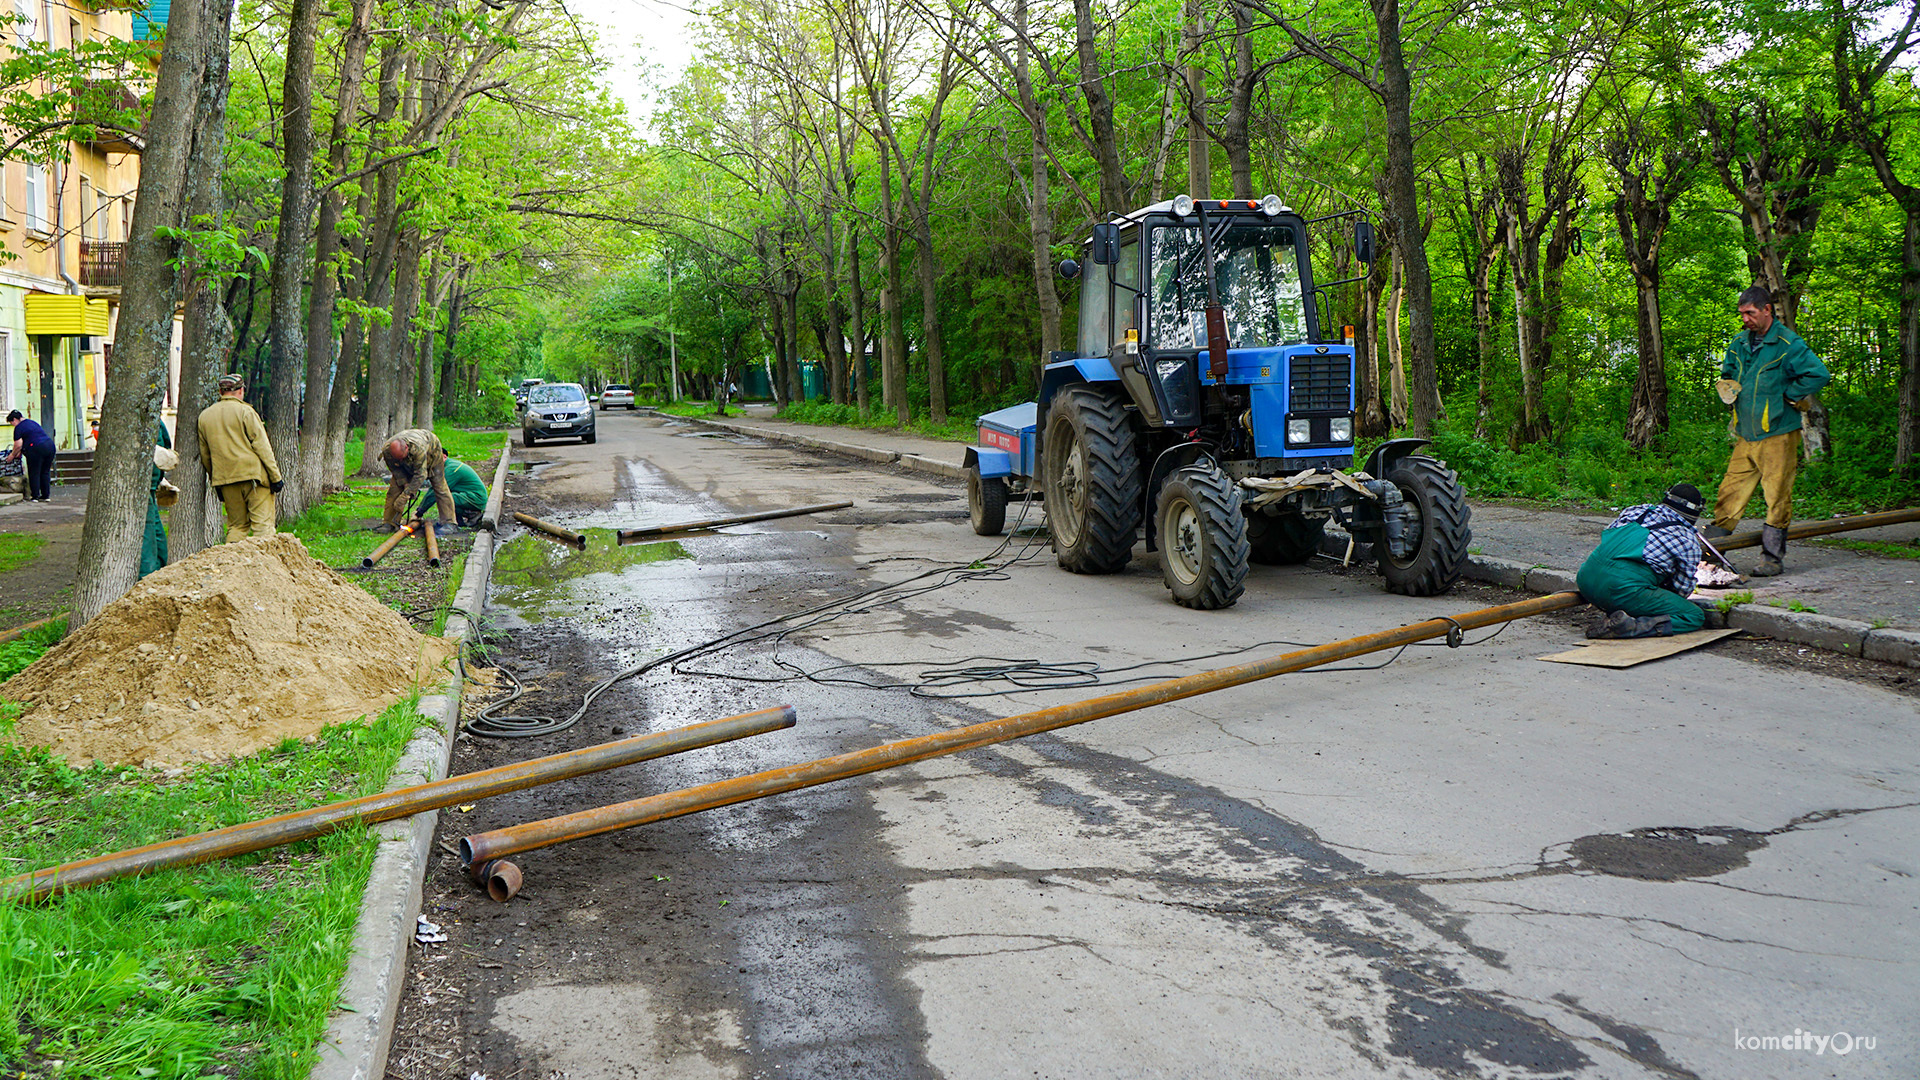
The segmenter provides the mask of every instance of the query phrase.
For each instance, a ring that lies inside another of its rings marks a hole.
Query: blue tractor
[[[1398,438],[1375,449],[1361,470],[1354,470],[1354,349],[1322,336],[1316,292],[1352,280],[1315,284],[1309,255],[1308,226],[1357,214],[1304,220],[1271,194],[1263,200],[1197,201],[1182,195],[1094,227],[1086,267],[1067,259],[1061,275],[1083,279],[1077,342],[1045,364],[1039,400],[981,417],[979,445],[966,449],[964,462],[973,527],[984,536],[1003,532],[1009,495],[1039,489],[1059,565],[1075,573],[1112,574],[1128,565],[1137,539],[1161,553],[1164,580],[1176,602],[1198,610],[1229,607],[1242,595],[1249,563],[1302,563],[1317,551],[1329,519],[1372,548],[1390,591],[1420,596],[1444,593],[1457,581],[1471,541],[1470,512],[1456,474],[1435,458],[1415,452],[1426,440]],[[1360,262],[1372,260],[1373,230],[1362,217],[1351,236]]]

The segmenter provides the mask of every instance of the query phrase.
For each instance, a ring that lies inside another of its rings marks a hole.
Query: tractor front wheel
[[[1063,388],[1052,401],[1043,450],[1044,498],[1052,544],[1060,566],[1074,573],[1104,574],[1122,571],[1129,562],[1139,523],[1142,480],[1132,430],[1121,403],[1082,384]]]
[[[1008,494],[1005,477],[982,477],[977,466],[969,466],[966,470],[967,499],[971,524],[976,534],[983,536],[999,536],[1004,531],[1006,507]]]
[[[1307,562],[1318,550],[1325,528],[1325,519],[1312,519],[1296,514],[1272,515],[1256,513],[1247,516],[1247,534],[1253,562],[1268,565],[1289,565]]]
[[[1384,539],[1374,545],[1380,569],[1389,591],[1412,596],[1438,595],[1447,592],[1460,577],[1471,541],[1470,510],[1456,474],[1438,460],[1420,454],[1404,458],[1383,478],[1399,487],[1408,509],[1416,511],[1407,523],[1418,530],[1408,558],[1396,559]]]
[[[1156,532],[1162,553],[1164,581],[1176,602],[1191,609],[1210,610],[1232,606],[1243,594],[1250,552],[1238,489],[1216,466],[1200,464],[1183,467],[1172,474],[1160,488],[1156,514]]]

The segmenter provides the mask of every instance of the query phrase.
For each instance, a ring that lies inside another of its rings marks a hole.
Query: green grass
[[[218,863],[112,882],[37,906],[0,905],[0,1065],[13,1075],[88,1078],[197,1078],[217,1071],[257,1080],[291,1080],[307,1075],[337,994],[377,839],[362,828]],[[395,704],[372,722],[330,727],[311,744],[295,740],[232,763],[202,767],[173,782],[140,770],[102,766],[77,771],[41,751],[0,744],[0,847],[18,872],[380,790],[404,746],[422,720],[410,700]]]
[[[1901,559],[1920,560],[1920,539],[1901,543],[1843,538],[1822,538],[1809,541],[1813,543],[1866,553]]]
[[[1723,614],[1730,612],[1735,606],[1752,603],[1755,595],[1749,590],[1736,593],[1731,593],[1721,598],[1715,605],[1716,609]]]
[[[34,561],[45,542],[45,538],[37,534],[16,532],[0,534],[0,573],[6,573],[26,567]]]
[[[10,641],[0,644],[0,684],[22,670],[55,644],[65,635],[67,623],[66,619],[60,619],[29,631]]]
[[[915,417],[905,424],[900,423],[893,413],[872,409],[862,412],[854,405],[840,405],[817,401],[792,403],[776,415],[781,419],[799,423],[895,431],[960,442],[973,442],[977,434],[976,417],[972,412],[951,414],[946,422],[937,424],[925,417]]]
[[[1818,613],[1818,609],[1804,604],[1797,600],[1784,600],[1775,598],[1768,601],[1769,606],[1779,608],[1798,613]]]

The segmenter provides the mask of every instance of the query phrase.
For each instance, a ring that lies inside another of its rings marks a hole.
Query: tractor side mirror
[[[1374,231],[1371,222],[1363,219],[1355,223],[1354,236],[1354,246],[1357,259],[1364,264],[1371,264],[1375,254],[1375,240]]]
[[[1065,259],[1059,264],[1058,273],[1062,278],[1070,280],[1080,277],[1081,268],[1078,262],[1072,259]]]
[[[1109,223],[1093,225],[1091,252],[1090,257],[1092,263],[1096,265],[1113,265],[1119,262],[1119,226]]]

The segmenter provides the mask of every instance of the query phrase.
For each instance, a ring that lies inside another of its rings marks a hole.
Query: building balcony
[[[81,80],[74,84],[75,125],[93,125],[92,137],[84,140],[102,152],[139,154],[144,152],[144,141],[138,132],[144,124],[140,96],[120,80]]]
[[[128,245],[123,242],[108,242],[81,240],[79,282],[92,295],[101,295],[101,290],[109,290],[116,296],[123,280]]]

